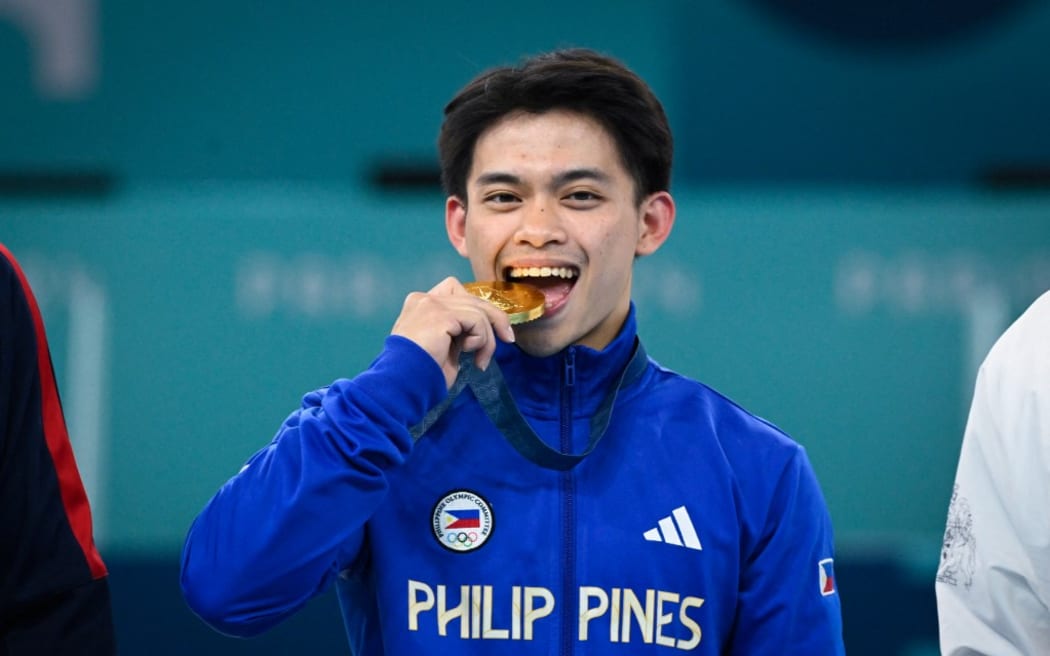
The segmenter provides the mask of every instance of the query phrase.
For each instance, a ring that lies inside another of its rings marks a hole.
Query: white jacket
[[[948,656],[983,654],[999,656],[1050,654],[1050,292],[1044,293],[996,342],[979,370],[951,499],[936,586],[941,653]]]

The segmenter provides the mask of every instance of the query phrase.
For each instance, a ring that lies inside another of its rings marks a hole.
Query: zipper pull
[[[574,386],[576,377],[575,364],[575,347],[569,347],[564,362],[564,379],[565,385],[570,387]]]

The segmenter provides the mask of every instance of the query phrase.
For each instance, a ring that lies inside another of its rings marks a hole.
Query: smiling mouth
[[[576,282],[580,271],[574,267],[559,266],[555,267],[542,266],[540,267],[508,267],[504,272],[505,279],[509,281],[526,283],[535,286],[545,295],[545,307],[548,312],[559,307],[568,296]]]

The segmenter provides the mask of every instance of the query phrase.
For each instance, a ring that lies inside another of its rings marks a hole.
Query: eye
[[[484,196],[484,202],[497,205],[503,205],[518,203],[521,200],[515,195],[508,192],[494,192]]]
[[[569,206],[579,209],[584,209],[596,206],[602,199],[600,195],[588,190],[576,190],[564,196],[563,199]]]

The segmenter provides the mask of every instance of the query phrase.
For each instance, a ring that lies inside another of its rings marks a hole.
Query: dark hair
[[[529,58],[516,67],[501,67],[488,70],[471,81],[447,104],[438,140],[442,180],[445,191],[466,201],[467,176],[472,165],[475,145],[481,134],[506,115],[518,111],[540,114],[556,109],[577,112],[598,121],[613,137],[627,171],[634,180],[637,202],[652,193],[669,189],[673,147],[672,135],[662,105],[644,81],[618,61],[588,49],[564,49]]]

